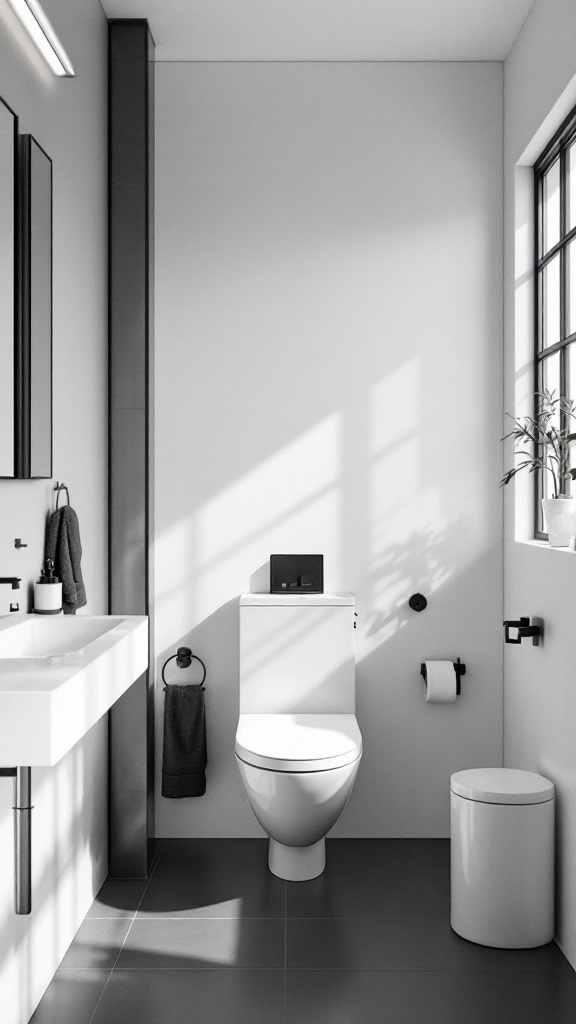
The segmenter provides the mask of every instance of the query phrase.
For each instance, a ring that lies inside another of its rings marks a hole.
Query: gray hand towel
[[[75,614],[77,608],[84,606],[87,602],[80,564],[82,552],[77,513],[67,504],[54,512],[48,521],[46,539],[45,556],[54,562],[56,576],[62,581],[63,608],[64,614]]]
[[[163,797],[176,798],[203,796],[206,790],[205,768],[207,763],[205,717],[204,688],[199,685],[166,685],[165,691],[162,782],[161,792]]]

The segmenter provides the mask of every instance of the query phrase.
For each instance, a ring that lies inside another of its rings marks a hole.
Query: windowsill
[[[515,540],[514,542],[519,544],[526,545],[532,548],[539,549],[545,549],[549,551],[571,556],[572,557],[576,557],[576,551],[571,550],[569,547],[551,547],[547,541],[537,540],[534,539],[530,540]]]

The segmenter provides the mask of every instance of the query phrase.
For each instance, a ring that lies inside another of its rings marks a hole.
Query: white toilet
[[[355,715],[354,596],[350,594],[247,594],[240,597],[240,714],[236,736],[235,751],[243,787],[254,814],[269,836],[269,869],[279,877],[297,882],[318,876],[325,867],[325,836],[343,811],[353,789],[362,753],[362,741]]]

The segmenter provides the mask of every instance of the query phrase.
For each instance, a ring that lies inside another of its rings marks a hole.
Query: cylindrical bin
[[[540,946],[552,940],[554,933],[554,784],[536,773],[504,768],[482,768],[458,772],[451,777],[451,926],[458,934],[474,943],[501,948],[526,948]]]

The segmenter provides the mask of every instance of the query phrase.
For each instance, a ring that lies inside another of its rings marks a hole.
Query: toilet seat
[[[345,766],[357,760],[362,752],[362,740],[355,714],[244,714],[239,717],[235,748],[237,757],[251,765],[277,771],[292,772],[317,772]]]

